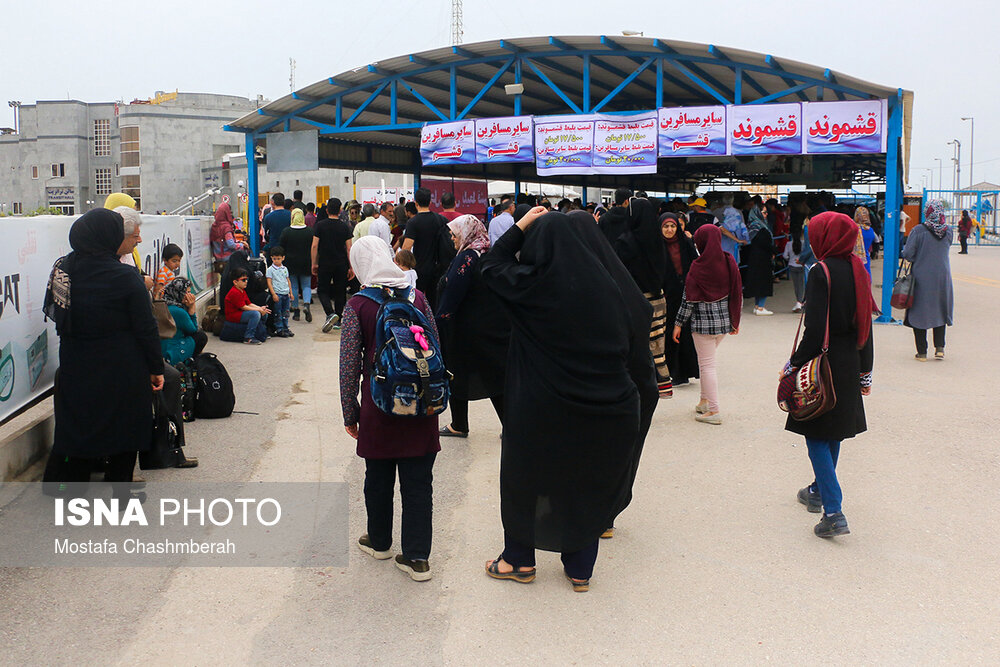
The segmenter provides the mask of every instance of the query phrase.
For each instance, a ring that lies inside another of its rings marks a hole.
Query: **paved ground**
[[[619,518],[616,538],[603,542],[590,594],[574,594],[562,576],[557,555],[540,554],[538,579],[529,586],[487,579],[481,563],[500,552],[497,478],[500,427],[487,401],[472,404],[472,436],[466,441],[446,440],[435,469],[434,580],[414,584],[389,561],[376,562],[352,548],[350,566],[342,569],[0,569],[0,661],[6,664],[272,664],[276,663],[493,664],[718,664],[723,663],[964,664],[1000,662],[1000,538],[993,522],[1000,484],[1000,427],[994,386],[1000,355],[995,325],[1000,313],[1000,249],[974,249],[968,257],[952,256],[956,295],[956,326],[948,330],[947,361],[916,363],[909,328],[877,326],[875,387],[866,403],[870,431],[845,445],[839,468],[852,535],[825,542],[812,535],[813,516],[795,501],[795,491],[811,479],[803,441],[783,430],[783,416],[774,405],[775,376],[787,357],[797,318],[790,314],[790,286],[783,282],[769,305],[777,314],[769,319],[747,316],[740,335],[723,342],[720,364],[724,426],[703,425],[692,420],[698,385],[677,389],[673,400],[660,402],[646,446],[632,506]],[[149,480],[346,480],[352,485],[351,535],[363,533],[362,464],[342,428],[337,385],[338,338],[301,321],[296,339],[272,341],[259,348],[211,341],[210,350],[220,355],[241,387],[237,409],[252,412],[221,422],[197,421],[188,428],[190,453],[201,457],[200,469],[149,472]]]

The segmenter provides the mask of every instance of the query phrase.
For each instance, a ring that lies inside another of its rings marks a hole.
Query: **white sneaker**
[[[796,302],[796,303],[792,310],[793,313],[797,313],[801,312],[803,305],[802,303],[798,302]]]
[[[754,307],[754,314],[757,316],[768,316],[773,315],[773,312],[766,309],[762,307]]]

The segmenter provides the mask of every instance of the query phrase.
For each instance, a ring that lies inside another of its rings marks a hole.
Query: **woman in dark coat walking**
[[[108,458],[106,482],[131,482],[137,454],[150,449],[153,423],[152,408],[153,391],[162,390],[164,367],[157,327],[149,296],[140,274],[132,267],[121,263],[117,257],[125,242],[122,215],[103,208],[84,213],[71,227],[69,239],[73,252],[57,261],[50,277],[44,308],[46,316],[54,320],[60,340],[60,368],[55,393],[55,428],[53,448],[44,474],[44,482],[86,482],[99,459]]]
[[[647,199],[635,197],[629,200],[628,207],[630,223],[630,229],[618,238],[614,245],[614,249],[638,287],[653,308],[653,317],[648,338],[657,377],[658,390],[661,398],[670,398],[672,394],[672,384],[671,371],[665,358],[666,330],[666,306],[663,293],[663,282],[667,267],[667,256],[657,215],[657,207]]]
[[[498,298],[483,282],[480,264],[482,256],[489,250],[489,237],[484,225],[474,215],[463,215],[448,223],[458,253],[449,268],[439,299],[436,316],[442,337],[443,355],[448,369],[454,376],[450,384],[451,423],[441,428],[440,436],[466,438],[469,430],[468,415],[468,401],[490,398],[499,419],[503,422],[503,397],[506,361],[511,329],[509,318]]]
[[[754,300],[754,315],[759,316],[768,316],[774,314],[765,307],[767,298],[773,295],[773,257],[776,251],[772,236],[759,215],[751,216],[748,226],[749,243],[741,251],[741,259],[746,265],[744,281],[744,298]],[[751,212],[759,211],[756,207]]]
[[[862,395],[870,394],[873,362],[872,313],[877,312],[864,263],[853,252],[859,228],[847,215],[826,211],[812,218],[809,225],[812,250],[829,271],[829,281],[822,266],[814,266],[807,284],[804,315],[805,329],[798,347],[785,367],[784,374],[788,374],[819,354],[822,348],[829,314],[829,342],[828,357],[837,402],[832,410],[810,421],[797,421],[789,415],[785,429],[804,436],[815,475],[814,482],[798,492],[798,499],[811,512],[825,511],[822,519],[813,530],[818,537],[830,537],[851,532],[842,511],[842,493],[836,473],[841,442],[867,430]]]
[[[945,223],[944,202],[940,200],[932,200],[926,208],[923,224],[913,228],[901,253],[901,257],[912,262],[912,275],[914,283],[914,303],[906,312],[903,323],[913,329],[916,348],[916,359],[923,362],[927,361],[928,344],[927,339],[927,330],[932,329],[936,360],[944,360],[945,336],[946,326],[952,325],[954,302],[949,253],[953,238],[953,229]]]
[[[697,252],[693,242],[685,233],[676,214],[668,212],[660,216],[661,231],[667,251],[668,261],[663,282],[663,291],[666,309],[666,322],[672,326],[675,320],[683,299],[685,281],[692,262],[697,258]],[[679,342],[675,342],[672,336],[667,336],[665,351],[666,361],[671,373],[673,386],[687,384],[690,378],[699,378],[698,360],[689,323],[682,328]]]
[[[340,390],[345,429],[357,442],[357,455],[365,459],[366,469],[364,488],[368,532],[359,539],[358,545],[363,552],[379,560],[391,558],[394,484],[398,473],[403,510],[401,533],[402,554],[395,556],[396,565],[416,581],[426,581],[432,577],[428,559],[432,540],[432,469],[439,447],[438,416],[394,416],[381,411],[372,399],[371,385],[376,349],[375,343],[379,303],[358,293],[348,301],[343,313],[340,354]],[[408,298],[427,318],[433,337],[439,340],[432,312],[422,293],[411,288],[401,269],[393,263],[391,247],[378,236],[364,236],[352,244],[350,255],[351,266],[362,286],[389,289],[399,298]]]
[[[535,549],[561,552],[565,572],[576,591],[587,591],[596,558],[599,538],[628,504],[642,446],[657,402],[655,378],[648,342],[652,310],[596,224],[536,207],[505,233],[482,260],[482,276],[511,313],[512,332],[507,368],[500,484],[505,547],[502,555],[486,564],[488,576],[527,583],[534,579]],[[595,303],[602,309],[602,317],[594,317]]]

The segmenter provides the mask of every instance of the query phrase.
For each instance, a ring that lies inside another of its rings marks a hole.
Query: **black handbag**
[[[153,407],[154,418],[152,443],[149,451],[139,453],[139,467],[143,470],[170,468],[176,467],[185,458],[182,452],[181,428],[169,413],[162,390],[154,392]]]
[[[902,272],[895,282],[891,297],[891,306],[898,309],[906,310],[912,307],[914,302],[914,282],[911,270],[912,266],[910,262],[905,262]]]

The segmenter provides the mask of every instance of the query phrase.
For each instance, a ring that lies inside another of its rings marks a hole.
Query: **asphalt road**
[[[590,593],[573,594],[554,554],[540,553],[536,582],[526,585],[488,579],[481,564],[501,551],[498,487],[499,424],[487,400],[471,404],[472,434],[467,440],[446,439],[435,467],[435,527],[431,582],[413,583],[389,561],[374,561],[351,546],[349,568],[11,568],[0,570],[0,662],[7,664],[526,664],[734,664],[995,664],[1000,661],[1000,538],[993,523],[1000,484],[1000,427],[995,377],[1000,361],[996,322],[1000,315],[1000,249],[973,248],[969,256],[953,256],[957,325],[948,329],[947,360],[916,363],[910,329],[889,325],[876,327],[875,387],[866,404],[870,431],[844,444],[839,469],[852,535],[824,541],[811,533],[817,518],[796,502],[795,492],[812,478],[803,440],[783,430],[784,419],[774,403],[776,375],[787,357],[797,321],[787,281],[769,302],[774,317],[753,317],[747,308],[740,336],[726,339],[719,351],[722,427],[694,422],[697,382],[659,404],[640,467],[633,504],[618,520],[616,538],[603,541]],[[293,323],[297,337],[254,347],[210,341],[239,385],[237,409],[246,412],[221,421],[200,420],[188,426],[189,454],[201,457],[199,469],[144,472],[150,480],[347,481],[351,486],[351,537],[364,533],[363,466],[342,426],[338,385],[338,334],[322,335],[318,321]]]

